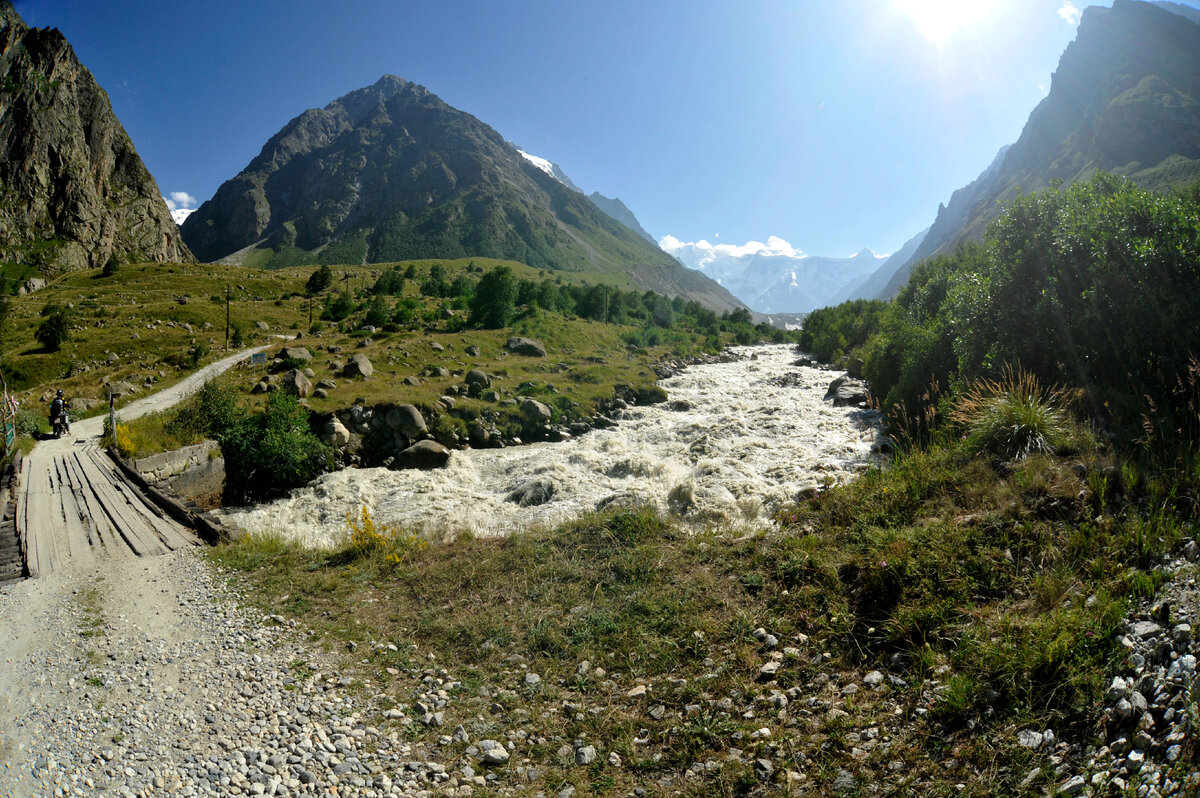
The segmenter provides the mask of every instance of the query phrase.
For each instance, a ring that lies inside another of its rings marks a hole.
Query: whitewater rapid
[[[822,399],[836,373],[793,364],[798,356],[791,346],[736,347],[733,362],[695,365],[659,383],[670,395],[667,403],[626,409],[617,426],[565,441],[495,449],[454,451],[446,468],[435,470],[348,469],[324,475],[284,499],[258,506],[225,510],[227,519],[251,532],[276,532],[316,548],[334,545],[346,538],[346,513],[358,514],[365,505],[376,521],[439,536],[466,530],[480,536],[502,535],[525,528],[555,525],[611,504],[647,503],[698,528],[710,525],[759,526],[770,524],[774,512],[809,487],[846,481],[873,462],[879,420],[874,412],[834,407]],[[553,491],[546,504],[523,507],[509,500],[510,493],[533,480]]]

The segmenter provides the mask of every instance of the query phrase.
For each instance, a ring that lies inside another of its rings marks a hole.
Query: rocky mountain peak
[[[705,277],[690,273],[648,240],[606,215],[584,195],[565,184],[544,159],[524,155],[483,121],[446,103],[425,88],[390,74],[369,86],[349,92],[319,109],[308,109],[286,124],[240,174],[228,181],[182,225],[182,233],[192,250],[203,260],[278,266],[312,263],[382,263],[421,258],[487,257],[516,260],[540,269],[598,273],[611,281],[632,279],[639,287],[692,298],[719,309],[737,308],[739,302]]]
[[[6,0],[0,0],[0,189],[0,260],[22,262],[46,275],[105,265],[109,261],[177,261],[192,260],[157,186],[113,112],[107,96],[57,29],[30,29]]]

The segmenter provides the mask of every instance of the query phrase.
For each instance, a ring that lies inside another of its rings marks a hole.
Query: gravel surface
[[[401,735],[405,726],[384,718],[349,680],[339,677],[322,655],[304,645],[304,635],[277,616],[262,617],[239,607],[239,597],[196,551],[182,551],[159,557],[110,563],[95,569],[66,569],[43,579],[18,583],[0,592],[0,616],[6,619],[0,635],[0,796],[178,795],[387,795],[471,794],[471,778],[452,778],[439,763],[419,761]]]

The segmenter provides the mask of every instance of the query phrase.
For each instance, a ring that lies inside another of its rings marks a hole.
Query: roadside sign
[[[252,366],[265,365],[267,358],[266,353],[259,352],[251,354],[250,362]]]

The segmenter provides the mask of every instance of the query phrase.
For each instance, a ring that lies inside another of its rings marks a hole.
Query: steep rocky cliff
[[[66,39],[55,29],[29,29],[7,0],[0,0],[0,264],[10,274],[37,272],[47,275],[105,265],[109,261],[192,261],[154,181],[114,113],[105,93],[78,59]]]
[[[1090,7],[1084,12],[1077,36],[1062,55],[1047,97],[1033,110],[1017,142],[1001,151],[994,163],[939,210],[936,221],[915,254],[904,263],[889,263],[897,269],[881,296],[894,297],[919,261],[953,251],[962,241],[981,238],[988,224],[1001,214],[1004,204],[1019,194],[1044,189],[1057,179],[1068,185],[1101,170],[1126,175],[1145,188],[1161,191],[1200,178],[1200,25],[1193,22],[1195,11],[1171,2],[1160,5],[1130,0],[1115,0],[1111,8]],[[1176,13],[1179,7],[1191,11],[1192,15]]]
[[[447,104],[423,87],[388,74],[372,85],[352,92],[319,109],[309,109],[285,125],[238,176],[228,181],[182,225],[183,238],[202,261],[221,260],[270,267],[319,262],[329,264],[390,262],[418,258],[497,257],[551,270],[592,273],[607,280],[686,297],[723,311],[741,304],[716,283],[689,270],[629,228],[606,215],[587,198],[537,167],[484,122]]]

